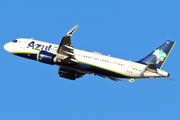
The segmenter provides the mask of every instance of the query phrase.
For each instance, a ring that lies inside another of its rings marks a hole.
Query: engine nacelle
[[[52,53],[45,51],[40,51],[38,55],[37,54],[37,59],[38,61],[52,65],[54,64],[53,58],[56,56]]]
[[[60,67],[58,71],[58,75],[61,77],[72,80],[75,80],[77,78],[82,77],[83,74],[82,74],[78,72],[67,68],[61,67]]]

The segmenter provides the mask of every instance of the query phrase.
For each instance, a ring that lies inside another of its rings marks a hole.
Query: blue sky
[[[175,120],[180,119],[179,110],[180,112],[180,93],[179,68],[179,61],[180,15],[180,1],[178,0],[116,0],[92,0],[88,1],[80,0],[69,1],[65,0],[55,0],[51,1],[45,0],[28,0],[24,1],[20,0],[5,0],[0,2],[0,33],[1,57],[0,68],[1,72],[0,89],[0,120],[54,120],[96,120],[125,119],[156,120],[160,119],[167,120]],[[45,64],[12,55],[4,50],[3,45],[17,38],[32,38],[52,43],[59,44],[63,36],[78,23],[79,27],[72,37],[72,43],[75,48],[91,51],[97,51],[106,55],[111,54],[111,56],[134,61],[141,59],[157,47],[167,40],[171,40],[177,42],[166,62],[162,68],[163,70],[168,71],[171,75],[170,77],[176,80],[175,82],[164,78],[154,79],[143,79],[137,80],[133,83],[121,82],[116,82],[96,76],[86,75],[75,81],[60,78],[57,73],[58,67]]]

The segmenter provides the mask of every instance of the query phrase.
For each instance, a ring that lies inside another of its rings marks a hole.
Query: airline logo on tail
[[[164,61],[164,60],[166,57],[167,56],[166,53],[165,53],[161,50],[158,49],[154,51],[153,56],[154,54],[157,58],[156,59],[156,64],[159,64],[159,62]]]

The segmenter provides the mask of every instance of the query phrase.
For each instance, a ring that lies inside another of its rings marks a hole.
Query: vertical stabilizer
[[[175,42],[171,41],[167,40],[169,41],[167,41],[160,46],[145,57],[139,61],[137,62],[144,64],[148,65],[148,64],[152,63],[156,65],[156,68],[161,69],[163,65],[166,60],[172,49],[175,44]]]

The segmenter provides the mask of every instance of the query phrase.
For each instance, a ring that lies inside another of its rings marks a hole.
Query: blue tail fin
[[[161,69],[168,56],[172,49],[175,44],[175,42],[171,41],[167,40],[169,41],[167,41],[160,46],[145,57],[139,61],[137,62],[144,64],[148,65],[148,64],[152,63],[155,64],[158,69]]]

